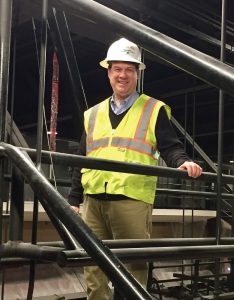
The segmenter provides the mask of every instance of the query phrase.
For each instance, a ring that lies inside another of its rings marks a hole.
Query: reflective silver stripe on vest
[[[103,147],[107,147],[109,142],[109,138],[101,138],[103,139],[99,139],[92,141],[94,142],[88,143],[87,144],[86,149],[87,153],[88,153],[99,148]]]
[[[158,101],[158,100],[151,98],[145,103],[145,104],[137,126],[137,130],[136,130],[134,138],[138,140],[140,140],[144,141],[146,137],[146,135],[148,128],[152,112],[154,107]]]
[[[99,104],[95,106],[94,106],[91,111],[89,119],[87,136],[87,144],[92,143],[93,141],[93,135],[95,123],[97,115],[98,110],[99,108]]]
[[[132,139],[117,137],[113,137],[111,145],[114,147],[118,147],[125,148],[143,153],[153,156],[155,151],[152,146],[152,145],[144,143],[144,141],[141,141]]]
[[[100,106],[100,104],[99,104],[95,106],[94,106],[90,114],[88,126],[87,141],[86,152],[88,153],[99,148],[103,147],[107,147],[109,142],[109,138],[103,138],[94,140],[93,138],[93,134],[98,110]]]

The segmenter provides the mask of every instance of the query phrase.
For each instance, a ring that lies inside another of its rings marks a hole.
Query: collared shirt
[[[118,103],[118,106],[114,98],[114,96],[113,94],[110,100],[110,103],[112,111],[117,115],[118,115],[124,112],[130,107],[132,106],[132,105],[136,100],[139,96],[139,95],[135,90],[135,92],[125,99],[121,101],[122,102]]]

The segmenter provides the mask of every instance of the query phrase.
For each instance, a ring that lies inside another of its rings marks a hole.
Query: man
[[[79,154],[97,158],[113,159],[125,162],[131,162],[153,165],[157,165],[159,152],[169,167],[176,167],[182,170],[187,170],[189,176],[196,178],[201,174],[202,170],[200,166],[190,160],[184,151],[170,124],[170,108],[162,102],[145,95],[139,95],[136,91],[139,70],[145,69],[145,65],[141,61],[139,48],[134,43],[122,38],[110,46],[106,59],[100,62],[101,66],[108,69],[108,76],[113,92],[112,96],[85,112],[85,131],[81,139]],[[115,172],[76,168],[73,176],[72,187],[69,197],[69,202],[75,210],[79,213],[79,206],[84,195],[83,211],[82,216],[85,221],[100,239],[133,239],[150,238],[152,208],[155,196],[156,184],[156,177]],[[105,300],[110,299],[108,280],[101,270],[97,266],[84,268],[87,284],[88,300]],[[127,268],[142,285],[146,287],[147,277],[147,264],[143,263],[128,264]]]

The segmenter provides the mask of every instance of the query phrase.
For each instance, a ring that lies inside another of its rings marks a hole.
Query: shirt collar
[[[117,105],[114,98],[114,93],[112,96],[110,100],[110,104],[113,111],[117,115],[122,113],[128,109],[135,101],[139,96],[139,94],[135,91],[125,99],[122,100],[120,104]]]

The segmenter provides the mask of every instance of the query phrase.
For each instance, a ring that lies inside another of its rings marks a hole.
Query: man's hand
[[[71,206],[74,211],[79,214],[80,212],[80,207],[78,206]]]
[[[187,161],[182,164],[182,165],[178,167],[178,169],[183,170],[187,170],[189,176],[195,178],[199,177],[201,174],[203,170],[202,169],[199,165],[191,161]]]

